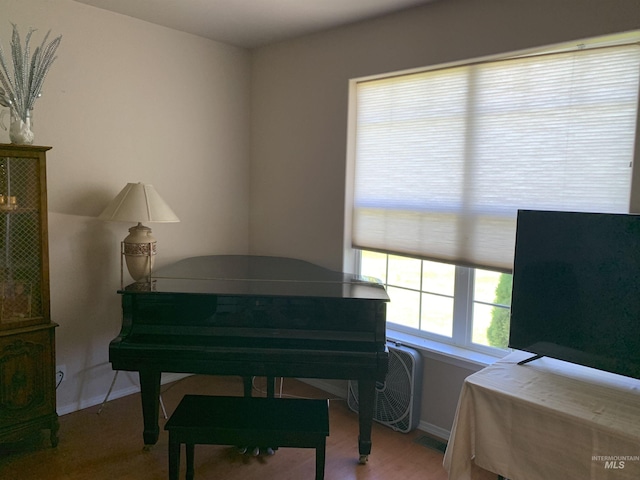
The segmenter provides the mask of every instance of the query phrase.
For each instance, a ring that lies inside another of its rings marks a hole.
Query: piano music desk
[[[186,480],[194,480],[194,444],[227,445],[250,445],[278,447],[316,448],[316,480],[322,480],[324,476],[326,438],[329,434],[328,400],[251,397],[235,397],[192,395],[186,394],[164,427],[169,431],[169,480],[179,480],[180,448],[182,443],[186,443],[186,455],[187,461]]]

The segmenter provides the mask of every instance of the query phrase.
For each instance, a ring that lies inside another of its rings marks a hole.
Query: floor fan
[[[421,354],[416,350],[390,341],[387,345],[389,350],[389,369],[385,382],[377,382],[374,403],[374,420],[395,430],[406,433],[416,428],[420,420],[420,412],[423,368]],[[350,381],[348,387],[348,405],[350,409],[357,413],[359,409],[358,396],[358,385],[356,381]]]

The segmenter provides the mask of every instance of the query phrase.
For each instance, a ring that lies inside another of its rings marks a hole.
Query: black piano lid
[[[345,298],[390,301],[382,284],[374,278],[333,271],[302,260],[280,257],[241,255],[213,255],[187,258],[157,270],[152,274],[151,283],[132,283],[118,293],[175,293],[233,295],[318,297],[329,298]]]

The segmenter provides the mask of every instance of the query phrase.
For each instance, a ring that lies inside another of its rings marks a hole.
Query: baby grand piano
[[[384,381],[388,368],[388,352],[386,348],[386,303],[389,299],[383,286],[372,279],[333,271],[299,260],[276,257],[224,255],[188,258],[154,272],[150,283],[134,283],[119,291],[122,296],[123,322],[120,334],[110,343],[109,356],[113,369],[139,372],[142,399],[145,445],[156,444],[159,434],[158,417],[161,372],[253,376],[340,379],[358,380],[359,399],[359,446],[360,462],[365,463],[371,449],[371,432],[376,381]]]

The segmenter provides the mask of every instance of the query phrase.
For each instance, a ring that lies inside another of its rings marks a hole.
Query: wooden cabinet
[[[46,169],[46,152],[50,147],[0,144],[0,442],[15,441],[35,430],[50,429],[52,446],[57,444],[58,423],[55,398],[55,325],[50,318],[47,218]]]

